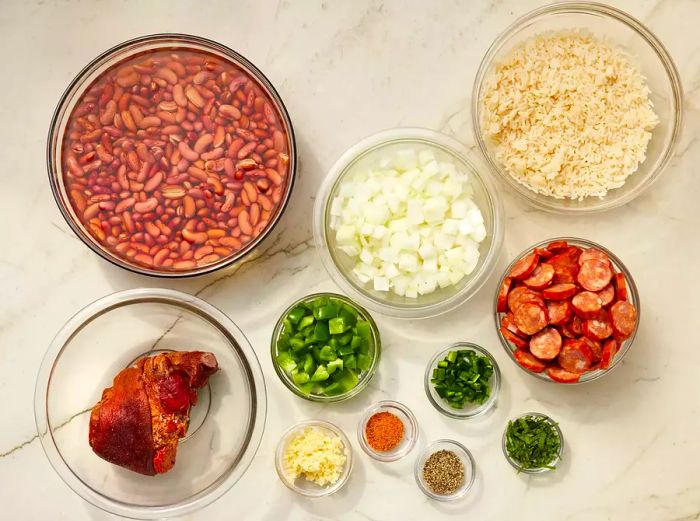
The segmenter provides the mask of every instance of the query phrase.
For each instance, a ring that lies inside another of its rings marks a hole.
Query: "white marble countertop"
[[[667,172],[654,187],[626,207],[593,217],[565,218],[534,211],[503,190],[508,224],[498,273],[512,256],[533,242],[552,236],[574,234],[611,247],[630,268],[639,287],[644,309],[638,338],[621,367],[595,383],[570,388],[542,383],[516,368],[499,345],[490,310],[497,272],[474,299],[451,313],[430,321],[406,322],[379,317],[385,352],[376,378],[362,395],[339,406],[319,406],[293,397],[276,378],[267,350],[274,321],[288,302],[313,290],[336,289],[325,273],[311,239],[311,209],[317,186],[334,160],[355,141],[378,130],[398,126],[423,126],[443,131],[473,145],[469,113],[472,81],[481,57],[495,36],[518,16],[545,2],[538,0],[516,1],[243,0],[177,1],[4,0],[0,9],[0,116],[4,122],[0,135],[3,163],[0,208],[5,223],[0,258],[0,395],[3,399],[0,433],[0,518],[10,520],[100,520],[112,518],[77,497],[49,466],[37,437],[32,408],[35,379],[42,356],[55,333],[74,312],[103,295],[130,287],[165,286],[193,293],[224,310],[243,329],[258,352],[267,380],[269,405],[267,426],[259,451],[245,477],[216,503],[186,518],[193,520],[266,519],[430,519],[442,516],[489,520],[688,520],[700,518],[700,394],[697,297],[700,287],[697,274],[700,177],[696,171],[700,162],[700,2],[693,0],[628,0],[612,2],[647,23],[672,53],[684,83],[687,111],[684,137]],[[67,227],[55,205],[47,181],[44,151],[50,117],[61,93],[73,76],[99,52],[136,35],[167,31],[196,33],[234,48],[257,64],[277,87],[291,114],[300,150],[299,180],[291,205],[256,261],[245,265],[233,276],[216,275],[170,283],[126,273],[93,255]],[[336,422],[354,439],[358,412],[381,397],[398,399],[413,408],[421,427],[420,445],[441,437],[457,438],[471,449],[478,464],[477,484],[466,501],[448,506],[429,501],[419,491],[413,479],[413,456],[392,465],[376,464],[357,449],[356,467],[346,488],[335,496],[315,501],[298,498],[277,480],[272,453],[282,431],[299,420],[317,417]],[[446,419],[431,407],[422,389],[423,368],[436,349],[455,340],[471,340],[489,348],[499,362],[504,380],[496,411],[483,420],[466,422]],[[507,419],[530,409],[548,413],[560,421],[568,447],[560,469],[544,478],[517,475],[501,455],[500,438]]]

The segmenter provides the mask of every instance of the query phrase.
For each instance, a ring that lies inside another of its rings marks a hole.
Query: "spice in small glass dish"
[[[443,449],[431,454],[426,461],[423,468],[423,477],[428,486],[435,494],[444,495],[448,495],[452,494],[461,488],[465,481],[465,472],[464,465],[459,457],[454,452]]]
[[[504,434],[504,447],[506,454],[519,472],[540,472],[546,470],[552,470],[556,468],[556,463],[561,456],[562,442],[562,435],[556,423],[547,416],[536,414],[526,414],[510,421]]]
[[[402,420],[398,417],[390,412],[382,411],[371,416],[366,425],[365,430],[365,438],[370,447],[375,450],[381,452],[387,452],[392,450],[400,444],[404,437],[404,425]]]

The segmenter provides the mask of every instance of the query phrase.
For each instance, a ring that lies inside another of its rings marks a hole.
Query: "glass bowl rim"
[[[72,79],[60,97],[52,116],[49,128],[46,147],[46,160],[49,183],[53,197],[62,216],[75,235],[91,250],[109,263],[131,272],[156,278],[173,279],[180,279],[208,274],[230,266],[253,252],[272,232],[279,222],[288,205],[296,179],[297,161],[297,145],[292,122],[284,102],[272,83],[263,72],[243,55],[225,45],[210,39],[184,33],[155,33],[132,38],[117,44],[102,52],[85,65]],[[289,178],[285,192],[281,199],[275,215],[265,229],[245,247],[234,254],[219,261],[202,267],[183,271],[160,271],[140,266],[116,256],[89,238],[81,224],[76,223],[65,203],[60,184],[58,180],[60,167],[58,157],[62,143],[58,143],[58,135],[64,123],[71,115],[66,111],[72,100],[79,98],[87,86],[85,81],[102,66],[108,66],[119,53],[124,53],[124,58],[137,54],[141,47],[151,44],[169,44],[175,47],[179,46],[186,49],[190,45],[198,45],[209,50],[223,54],[228,60],[237,65],[264,88],[275,105],[286,128],[289,142]]]
[[[562,460],[564,449],[564,439],[562,431],[558,423],[549,416],[543,413],[533,412],[522,413],[508,422],[527,417],[538,417],[542,418],[554,429],[560,440],[560,448],[558,453],[554,459],[549,464],[556,465]],[[511,466],[520,472],[527,474],[541,474],[555,470],[547,467],[527,468],[521,468],[515,461],[508,452],[506,446],[506,437],[508,425],[507,423],[502,435],[502,450],[505,458]]]
[[[314,242],[326,270],[337,285],[368,309],[389,316],[402,319],[422,319],[436,316],[454,309],[476,294],[483,286],[492,273],[503,244],[505,214],[501,197],[492,179],[492,174],[486,166],[480,168],[474,163],[481,161],[481,157],[476,157],[461,143],[452,137],[440,132],[425,128],[415,127],[397,127],[380,131],[364,138],[350,146],[329,169],[318,190],[313,213],[313,230]],[[442,150],[453,158],[459,164],[466,165],[469,173],[477,178],[483,189],[487,202],[486,207],[492,218],[493,234],[490,248],[483,256],[484,260],[479,269],[468,276],[470,280],[461,290],[438,302],[428,305],[407,307],[397,306],[369,296],[358,290],[348,277],[339,267],[330,251],[325,220],[325,216],[330,203],[330,199],[339,182],[360,159],[379,149],[403,141],[420,141]]]
[[[414,465],[414,477],[419,488],[427,497],[436,500],[446,502],[457,500],[465,496],[472,488],[476,478],[476,462],[470,450],[463,444],[455,440],[445,438],[436,440],[423,447],[416,459]],[[459,459],[465,459],[469,462],[471,472],[470,479],[464,483],[462,487],[454,493],[449,495],[440,495],[433,492],[423,485],[421,478],[422,469],[420,464],[424,456],[434,453],[439,445],[447,445],[458,448],[456,449],[464,454],[467,457]]]
[[[34,414],[37,433],[47,459],[62,481],[85,501],[106,512],[132,519],[159,519],[191,513],[217,500],[232,488],[244,475],[252,462],[261,442],[266,421],[267,407],[267,397],[264,376],[255,351],[240,328],[222,311],[198,297],[174,290],[159,288],[138,288],[115,292],[99,298],[85,306],[70,317],[53,338],[43,358],[37,376],[34,397]],[[245,370],[254,393],[251,414],[251,427],[247,437],[247,442],[237,463],[221,477],[205,489],[178,503],[153,506],[135,506],[125,502],[109,498],[88,485],[74,473],[56,446],[48,419],[48,394],[54,365],[75,335],[95,319],[115,309],[139,303],[157,303],[180,307],[197,315],[230,337],[241,349],[236,355],[246,363]]]
[[[354,462],[352,446],[347,436],[342,429],[333,423],[320,419],[308,419],[299,422],[288,428],[280,437],[275,452],[275,469],[280,480],[289,489],[303,496],[314,499],[328,496],[340,490],[347,482],[352,472]],[[286,442],[294,433],[306,427],[320,427],[328,430],[332,432],[340,438],[345,448],[346,461],[342,472],[337,482],[334,484],[324,488],[319,488],[318,493],[311,493],[296,486],[295,483],[289,480],[281,466],[281,462],[283,458],[283,453]]]
[[[419,436],[419,428],[417,420],[414,414],[407,406],[400,402],[393,400],[381,400],[366,408],[363,412],[358,424],[357,429],[358,442],[360,446],[369,456],[378,461],[383,462],[392,462],[403,458],[411,452],[415,446]],[[384,453],[374,450],[366,440],[364,434],[367,423],[372,416],[384,409],[394,409],[399,411],[407,418],[412,430],[411,436],[403,449],[395,452]]]
[[[460,341],[451,344],[444,348],[439,349],[430,360],[426,367],[424,375],[424,389],[428,399],[435,409],[446,416],[456,419],[466,420],[478,417],[484,415],[495,406],[500,392],[501,374],[498,364],[495,358],[488,350],[477,344],[470,342]],[[467,413],[460,413],[459,410],[450,408],[447,404],[443,404],[441,400],[437,400],[432,394],[431,389],[431,384],[432,372],[439,360],[445,356],[451,351],[461,349],[474,351],[488,358],[492,364],[494,371],[490,397],[484,403]]]
[[[626,356],[636,337],[641,319],[641,303],[637,287],[631,273],[621,260],[607,248],[595,242],[586,239],[575,237],[554,237],[534,244],[517,254],[504,271],[497,284],[493,307],[497,334],[502,346],[516,366],[527,373],[541,380],[555,384],[561,384],[570,386],[588,383],[598,379],[610,373]],[[628,301],[635,306],[637,313],[637,322],[631,336],[623,341],[623,345],[616,353],[610,366],[606,369],[599,369],[581,374],[579,381],[570,383],[556,382],[544,373],[536,373],[525,368],[516,361],[513,354],[515,350],[510,347],[510,343],[504,338],[500,328],[500,320],[502,313],[497,312],[498,298],[498,292],[504,281],[516,262],[525,255],[537,248],[545,246],[553,241],[566,241],[572,245],[597,248],[604,252],[626,278],[628,289]]]
[[[478,68],[472,88],[471,116],[473,133],[479,149],[489,168],[503,184],[507,186],[528,204],[540,210],[555,214],[584,215],[597,213],[613,209],[630,202],[654,184],[665,170],[673,157],[682,133],[684,114],[684,103],[683,90],[679,72],[669,52],[653,32],[639,20],[620,9],[597,2],[577,1],[561,1],[537,8],[522,15],[502,31],[490,45]],[[522,29],[532,22],[549,16],[563,13],[572,14],[593,14],[603,16],[621,23],[630,28],[650,46],[660,60],[671,87],[673,112],[670,117],[672,121],[669,144],[664,149],[659,163],[644,182],[627,194],[598,205],[587,207],[566,208],[557,206],[551,202],[557,200],[532,191],[514,180],[495,160],[490,154],[481,130],[481,94],[487,74],[501,48]]]
[[[370,313],[361,305],[348,296],[332,292],[318,292],[307,295],[296,300],[282,312],[273,329],[270,346],[271,361],[277,375],[284,385],[297,396],[309,401],[320,403],[335,403],[344,401],[354,397],[366,388],[376,372],[381,356],[381,338],[379,328]],[[282,331],[283,321],[287,314],[296,306],[309,300],[324,296],[336,298],[354,307],[370,325],[374,341],[374,354],[370,368],[364,372],[355,387],[344,393],[329,397],[313,394],[303,394],[280,367],[276,360],[277,352],[277,341]]]

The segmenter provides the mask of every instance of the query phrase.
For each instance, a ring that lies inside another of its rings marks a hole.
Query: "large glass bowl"
[[[307,400],[324,403],[333,403],[347,400],[357,395],[366,388],[376,371],[381,357],[381,340],[378,326],[372,317],[367,311],[345,296],[333,293],[315,293],[294,301],[280,316],[274,328],[271,340],[271,355],[272,363],[279,378],[290,391],[296,395]],[[294,382],[289,374],[283,370],[277,362],[277,357],[279,353],[277,346],[279,338],[284,329],[284,319],[298,304],[303,304],[324,296],[341,301],[356,309],[360,317],[367,321],[370,327],[372,339],[368,353],[372,360],[369,369],[360,373],[358,377],[358,383],[351,389],[341,394],[329,396],[311,393],[307,394],[301,391]]]
[[[472,96],[472,118],[475,135],[479,146],[493,170],[501,180],[532,205],[542,210],[563,213],[582,214],[611,209],[629,202],[645,190],[659,177],[673,155],[682,128],[683,98],[679,74],[667,50],[652,32],[635,18],[613,7],[591,2],[562,2],[539,8],[521,17],[503,32],[492,44],[479,67],[474,84]],[[646,159],[635,173],[629,176],[622,187],[612,190],[604,198],[588,197],[581,201],[555,198],[534,192],[516,181],[495,158],[493,145],[481,130],[483,106],[481,102],[486,83],[495,68],[513,48],[533,36],[544,32],[571,29],[584,29],[597,36],[605,39],[627,51],[644,76],[651,91],[650,97],[660,121],[653,131],[647,150]]]
[[[488,173],[484,174],[477,158],[469,157],[461,144],[444,134],[422,128],[398,128],[380,132],[360,141],[347,150],[334,164],[320,187],[314,206],[314,239],[326,269],[335,282],[346,292],[367,308],[384,314],[401,318],[426,318],[446,312],[463,303],[478,291],[492,272],[502,244],[504,226],[502,204]],[[487,234],[485,240],[479,244],[479,261],[474,271],[456,284],[416,298],[402,297],[392,292],[380,292],[361,282],[352,271],[357,260],[340,250],[337,245],[334,232],[330,228],[330,211],[332,202],[342,182],[347,176],[376,162],[378,157],[397,151],[408,146],[416,146],[433,151],[439,160],[450,161],[469,174],[474,191],[473,199],[482,212]]]
[[[254,351],[241,331],[224,313],[196,297],[165,289],[134,289],[108,295],[87,306],[70,319],[54,338],[44,358],[38,375],[35,397],[35,416],[39,437],[51,465],[74,492],[97,507],[117,515],[138,519],[158,519],[183,515],[207,505],[228,491],[243,475],[254,457],[262,436],[266,414],[266,393],[263,375]],[[203,350],[215,353],[220,369],[199,392],[199,400],[193,408],[187,437],[181,440],[174,468],[167,473],[151,477],[135,473],[105,461],[93,453],[88,441],[90,410],[100,400],[103,389],[111,386],[114,375],[141,357],[167,350]]]
[[[282,100],[271,83],[259,69],[244,57],[222,44],[200,37],[182,34],[154,34],[126,41],[100,54],[80,71],[63,94],[54,113],[50,126],[47,144],[47,165],[51,188],[60,211],[72,230],[91,250],[115,265],[140,274],[171,278],[185,277],[209,273],[232,264],[248,254],[271,233],[286,207],[295,181],[296,165],[296,147],[292,123]],[[71,114],[85,92],[104,72],[126,59],[152,50],[198,51],[212,54],[244,71],[271,101],[287,136],[286,146],[289,160],[288,173],[279,203],[273,208],[267,226],[249,242],[227,255],[223,253],[220,259],[197,267],[163,268],[141,264],[132,257],[122,256],[104,246],[78,217],[64,179],[62,146]]]
[[[608,368],[590,371],[582,374],[577,384],[593,381],[605,375],[617,366],[627,354],[636,336],[641,318],[640,297],[632,275],[620,259],[608,249],[594,242],[579,238],[571,237],[556,237],[535,244],[518,254],[506,269],[499,281],[494,301],[494,314],[497,333],[503,347],[513,362],[521,369],[527,373],[542,380],[557,383],[548,376],[546,372],[538,373],[530,371],[519,364],[514,357],[516,347],[505,338],[501,331],[501,320],[504,314],[497,311],[498,291],[517,261],[537,248],[543,248],[548,244],[555,241],[565,241],[570,244],[584,248],[596,248],[604,252],[609,258],[616,272],[620,272],[624,274],[627,284],[627,301],[636,307],[637,314],[637,323],[630,337],[623,341]],[[565,385],[572,385],[570,382]]]

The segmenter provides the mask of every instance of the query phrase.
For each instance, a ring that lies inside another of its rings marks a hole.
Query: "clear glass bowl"
[[[654,34],[639,21],[618,9],[598,3],[584,2],[562,2],[536,9],[517,20],[494,41],[483,59],[476,76],[472,96],[472,118],[475,135],[479,146],[491,167],[501,180],[537,209],[560,213],[583,214],[611,209],[629,202],[651,185],[659,176],[673,155],[682,129],[683,97],[679,74],[668,52]],[[627,51],[633,58],[644,76],[651,91],[650,98],[659,117],[659,123],[652,133],[652,138],[648,146],[646,159],[639,167],[638,171],[628,178],[623,186],[611,191],[603,198],[589,197],[581,201],[557,199],[534,192],[517,182],[510,174],[506,172],[495,158],[492,145],[481,130],[482,112],[483,107],[481,101],[485,83],[497,64],[517,45],[535,35],[543,32],[569,29],[585,29],[595,35],[604,38]]]
[[[307,420],[294,425],[283,434],[277,447],[275,458],[275,465],[278,476],[285,486],[291,490],[303,496],[314,498],[324,497],[333,494],[343,487],[351,474],[353,463],[352,447],[347,437],[340,428],[329,422],[321,420]],[[330,436],[336,436],[340,438],[345,448],[346,462],[338,480],[333,485],[325,486],[320,486],[302,477],[292,480],[287,474],[284,467],[284,451],[293,437],[308,427],[316,428]]]
[[[483,174],[485,167],[479,167],[479,159],[469,156],[463,145],[442,133],[420,128],[397,128],[380,132],[362,140],[351,147],[337,160],[322,183],[314,205],[314,239],[326,269],[335,282],[347,293],[371,310],[401,318],[426,318],[446,312],[464,302],[477,292],[493,271],[503,238],[503,212],[500,198],[488,174]],[[486,238],[479,246],[480,257],[475,270],[455,285],[415,298],[402,297],[390,292],[379,292],[361,282],[352,272],[356,260],[337,248],[335,235],[330,228],[329,217],[331,204],[344,178],[349,175],[374,163],[378,157],[407,146],[414,146],[432,150],[439,159],[447,160],[458,165],[469,174],[474,188],[474,201],[482,212],[487,232]]]
[[[457,500],[465,496],[472,487],[474,483],[476,475],[476,465],[473,457],[470,451],[463,445],[457,441],[446,439],[441,439],[431,443],[423,449],[417,458],[414,467],[414,474],[416,482],[423,493],[428,497],[435,500],[445,502]],[[423,474],[423,469],[426,462],[431,455],[439,450],[444,450],[451,451],[459,457],[464,467],[465,478],[462,486],[451,494],[443,495],[433,492],[425,480]]]
[[[571,385],[589,382],[597,379],[608,373],[619,364],[626,355],[635,339],[641,318],[640,300],[637,287],[631,274],[621,260],[608,249],[594,242],[579,238],[571,237],[556,237],[535,244],[518,254],[506,269],[499,281],[494,302],[495,321],[497,333],[503,347],[515,364],[525,372],[542,380],[557,383],[545,373],[537,373],[530,371],[518,364],[514,356],[515,346],[506,340],[500,330],[501,320],[504,314],[497,311],[498,291],[507,275],[511,272],[515,262],[536,248],[541,248],[554,241],[565,241],[570,244],[585,248],[596,248],[604,252],[609,258],[616,271],[623,273],[627,281],[628,301],[635,306],[637,313],[637,324],[631,336],[623,342],[608,369],[600,369],[583,373],[578,382],[564,384]]]
[[[441,413],[449,417],[459,419],[470,419],[484,414],[492,408],[496,403],[500,387],[501,376],[499,367],[494,357],[484,348],[476,344],[465,342],[457,342],[437,352],[427,365],[424,377],[424,388],[429,401]],[[431,381],[433,371],[439,362],[446,357],[448,353],[456,350],[470,350],[488,358],[491,362],[494,370],[493,374],[489,380],[489,384],[491,392],[489,398],[482,404],[474,404],[466,403],[462,409],[456,409],[451,407],[437,394]]]
[[[169,278],[176,278],[206,274],[230,265],[253,251],[271,232],[281,217],[289,200],[296,176],[296,146],[293,128],[284,103],[271,83],[259,69],[244,57],[227,47],[211,40],[191,35],[171,33],[143,36],[119,44],[99,55],[81,70],[64,92],[53,115],[49,131],[47,146],[47,163],[50,185],[58,207],[66,221],[77,236],[93,251],[108,261],[122,268],[141,274]],[[159,49],[196,50],[213,54],[235,65],[252,77],[272,101],[287,135],[287,148],[289,152],[289,174],[284,193],[275,212],[270,218],[269,224],[260,234],[240,249],[210,264],[195,268],[178,270],[149,267],[121,257],[105,248],[87,229],[73,208],[64,179],[61,149],[71,113],[83,94],[94,81],[117,63],[137,54]]]
[[[550,462],[550,466],[556,466],[559,462],[561,460],[564,449],[564,440],[562,432],[557,422],[548,416],[540,413],[532,412],[531,412],[520,415],[512,421],[527,417],[540,417],[552,425],[560,440],[560,450],[554,459]],[[503,432],[502,441],[502,448],[504,456],[510,465],[520,472],[528,474],[540,474],[548,472],[555,469],[546,467],[530,468],[521,468],[519,463],[508,453],[506,446],[506,441],[507,425]]]
[[[273,331],[271,343],[271,353],[272,363],[278,376],[284,385],[297,396],[311,401],[329,403],[344,401],[357,395],[366,387],[376,372],[381,356],[381,340],[377,324],[366,310],[347,297],[333,293],[316,293],[304,297],[291,304],[281,315]],[[372,341],[368,355],[373,359],[369,369],[359,374],[359,380],[356,386],[346,393],[333,396],[320,395],[311,393],[307,394],[300,391],[289,375],[280,367],[276,359],[278,354],[277,343],[284,328],[283,320],[293,308],[302,303],[308,302],[322,296],[334,298],[356,308],[360,316],[369,323],[372,335]]]
[[[398,402],[390,400],[385,400],[376,403],[367,408],[363,414],[358,425],[358,429],[357,433],[360,446],[367,454],[377,461],[386,462],[396,461],[407,455],[414,447],[418,438],[419,432],[417,420],[409,408]],[[371,447],[367,441],[365,435],[367,423],[373,415],[383,412],[387,412],[392,414],[399,418],[403,424],[404,428],[404,437],[396,447],[389,451],[378,451]]]
[[[35,419],[40,440],[51,465],[72,490],[88,502],[110,513],[136,519],[161,519],[190,513],[218,499],[238,481],[251,463],[262,437],[267,407],[264,376],[254,351],[242,332],[223,312],[194,296],[166,289],[133,289],[106,296],[85,307],[70,319],[54,338],[41,364],[35,391]],[[200,391],[197,405],[193,407],[187,437],[181,440],[174,468],[167,473],[151,477],[138,474],[107,462],[94,454],[88,442],[90,410],[100,400],[103,389],[110,387],[114,376],[142,356],[170,350],[198,350],[214,352],[220,368]]]

